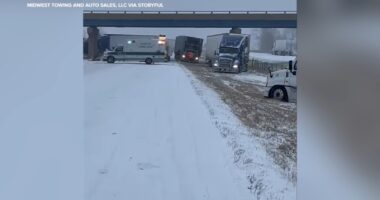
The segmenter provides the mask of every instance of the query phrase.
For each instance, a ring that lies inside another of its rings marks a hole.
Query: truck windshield
[[[220,46],[223,47],[233,47],[238,48],[240,45],[243,38],[243,36],[233,36],[229,35],[231,36],[224,36],[221,42]]]
[[[219,52],[220,53],[238,53],[239,51],[239,49],[238,48],[226,47],[220,47]]]

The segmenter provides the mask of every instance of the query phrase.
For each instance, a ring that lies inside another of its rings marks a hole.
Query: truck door
[[[123,55],[123,53],[124,47],[122,46],[117,46],[115,49],[115,56],[117,59],[121,59]]]
[[[297,68],[297,61],[296,61],[293,67],[293,72],[290,73],[289,78],[289,85],[296,88],[297,86],[296,82]]]

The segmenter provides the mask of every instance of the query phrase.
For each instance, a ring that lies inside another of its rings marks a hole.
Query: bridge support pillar
[[[96,60],[96,59],[98,55],[98,46],[99,30],[97,27],[89,27],[87,28],[88,38],[88,58],[92,60]]]
[[[230,33],[242,34],[241,33],[241,28],[234,27],[230,29]]]

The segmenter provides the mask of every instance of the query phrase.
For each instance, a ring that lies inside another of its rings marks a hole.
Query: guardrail
[[[110,10],[84,10],[84,13],[93,13],[106,14],[104,13],[125,14],[297,14],[297,11],[130,11]]]

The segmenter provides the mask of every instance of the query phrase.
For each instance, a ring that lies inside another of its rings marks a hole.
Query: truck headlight
[[[216,67],[218,67],[218,61],[216,59],[213,65]]]
[[[239,65],[239,60],[235,60],[233,66],[234,69],[237,69]]]
[[[185,58],[185,55],[182,55],[182,58]]]
[[[199,58],[197,57],[195,57],[195,60],[199,60]]]

